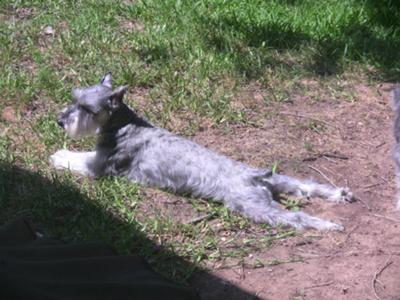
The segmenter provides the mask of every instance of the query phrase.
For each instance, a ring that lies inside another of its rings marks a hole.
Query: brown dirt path
[[[389,99],[389,86],[384,85],[379,87],[360,84],[354,86],[355,102],[328,100],[310,102],[305,98],[294,98],[291,103],[275,104],[257,113],[266,115],[264,120],[257,120],[257,126],[241,126],[229,127],[227,131],[212,129],[197,134],[196,141],[240,160],[259,166],[271,165],[275,161],[281,161],[280,170],[285,173],[302,177],[312,177],[322,182],[327,182],[316,170],[321,172],[337,185],[350,187],[361,201],[344,205],[328,203],[315,199],[303,209],[310,214],[342,223],[345,227],[345,232],[319,232],[312,230],[306,231],[295,237],[278,242],[272,248],[261,253],[254,253],[248,260],[270,261],[275,258],[279,261],[294,260],[298,262],[284,263],[256,268],[249,268],[245,266],[213,270],[212,274],[247,291],[251,294],[263,299],[400,299],[400,213],[394,211],[394,197],[395,193],[394,168],[391,159],[391,150],[393,146],[392,129],[392,112]],[[215,283],[203,281],[201,277],[194,280],[193,285],[199,288],[204,299],[239,299],[227,289],[215,289]]]

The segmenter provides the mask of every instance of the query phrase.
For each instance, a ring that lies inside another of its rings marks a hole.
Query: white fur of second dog
[[[117,176],[125,176],[132,180],[145,185],[157,187],[179,193],[189,193],[194,196],[222,202],[231,210],[240,212],[256,222],[264,222],[274,226],[280,224],[292,226],[299,229],[306,228],[315,228],[319,230],[344,230],[342,225],[314,217],[302,212],[294,212],[283,209],[274,199],[274,195],[284,193],[306,197],[320,197],[336,203],[352,202],[354,198],[348,188],[338,188],[308,180],[301,180],[272,172],[266,169],[252,167],[216,153],[191,141],[154,126],[136,115],[122,100],[127,89],[124,85],[113,91],[111,73],[107,73],[99,84],[86,88],[73,90],[75,103],[63,111],[57,121],[71,137],[79,137],[91,134],[97,134],[98,138],[95,152],[74,152],[61,149],[51,156],[51,163],[58,169],[67,169],[88,176],[98,177],[106,175]]]

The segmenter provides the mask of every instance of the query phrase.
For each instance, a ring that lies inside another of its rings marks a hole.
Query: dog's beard
[[[71,117],[72,121],[65,125],[64,128],[66,132],[71,138],[76,139],[98,134],[102,125],[106,123],[109,118],[109,114],[106,112],[101,112],[95,115],[85,113],[81,112],[75,112]]]
[[[82,115],[79,112],[73,119],[73,121],[66,124],[64,127],[65,130],[68,135],[69,136],[74,139],[82,138],[86,136],[95,135],[99,130],[99,124],[97,124],[92,116]]]

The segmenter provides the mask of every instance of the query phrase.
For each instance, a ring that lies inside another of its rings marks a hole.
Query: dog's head
[[[98,133],[101,127],[105,125],[113,112],[119,108],[122,103],[122,100],[127,88],[126,86],[121,86],[114,90],[112,88],[112,77],[111,73],[107,73],[101,80],[99,84],[85,88],[74,89],[72,92],[74,101],[74,103],[62,111],[57,120],[57,122],[67,133],[71,138],[77,138]]]

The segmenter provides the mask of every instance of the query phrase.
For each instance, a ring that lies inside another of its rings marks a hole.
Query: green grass
[[[339,75],[357,65],[367,68],[374,67],[383,78],[392,78],[399,75],[400,59],[397,49],[400,45],[400,34],[394,9],[391,18],[382,18],[385,12],[385,0],[379,9],[374,8],[373,1],[229,1],[215,0],[209,1],[134,1],[130,4],[117,1],[30,1],[2,2],[1,45],[0,63],[2,68],[0,86],[5,100],[18,98],[22,102],[28,102],[33,98],[44,95],[59,103],[67,102],[72,87],[95,82],[107,70],[114,71],[117,83],[128,83],[132,88],[145,87],[154,103],[163,107],[155,116],[168,120],[171,114],[182,111],[209,116],[215,121],[242,121],[243,115],[231,107],[230,103],[240,85],[253,79],[268,83],[318,75]],[[42,29],[50,25],[54,30],[54,35],[45,35]]]
[[[319,101],[319,95],[311,88],[301,84],[301,80],[313,80],[334,99],[354,101],[350,85],[345,81],[358,76],[368,77],[371,82],[398,79],[400,74],[400,52],[399,7],[396,1],[353,0],[305,1],[218,0],[190,1],[64,1],[0,1],[0,110],[7,106],[13,107],[18,118],[17,122],[0,121],[0,223],[21,215],[31,218],[48,233],[70,241],[98,239],[105,241],[123,253],[139,251],[163,273],[177,281],[185,281],[199,265],[234,258],[240,261],[249,254],[271,246],[278,237],[288,238],[293,231],[273,230],[267,226],[256,226],[246,219],[230,213],[223,207],[208,202],[185,200],[193,204],[193,214],[211,214],[211,218],[195,224],[180,223],[164,213],[146,209],[140,187],[121,179],[106,178],[96,181],[79,178],[70,174],[55,173],[47,163],[49,155],[59,148],[89,149],[94,140],[70,141],[58,128],[55,122],[56,112],[70,101],[71,88],[95,83],[107,71],[112,70],[116,84],[130,85],[129,103],[140,110],[155,123],[175,131],[193,134],[204,120],[216,126],[221,123],[249,122],[246,112],[234,105],[244,90],[256,82],[265,92],[264,103],[287,102],[293,92],[305,95],[314,101]],[[319,132],[325,130],[321,124],[313,122],[307,125],[310,130]],[[299,203],[289,200],[287,206],[297,210]],[[144,108],[135,100],[137,96],[146,99]],[[181,127],[173,127],[177,119],[183,120]],[[55,32],[45,33],[46,26]]]

